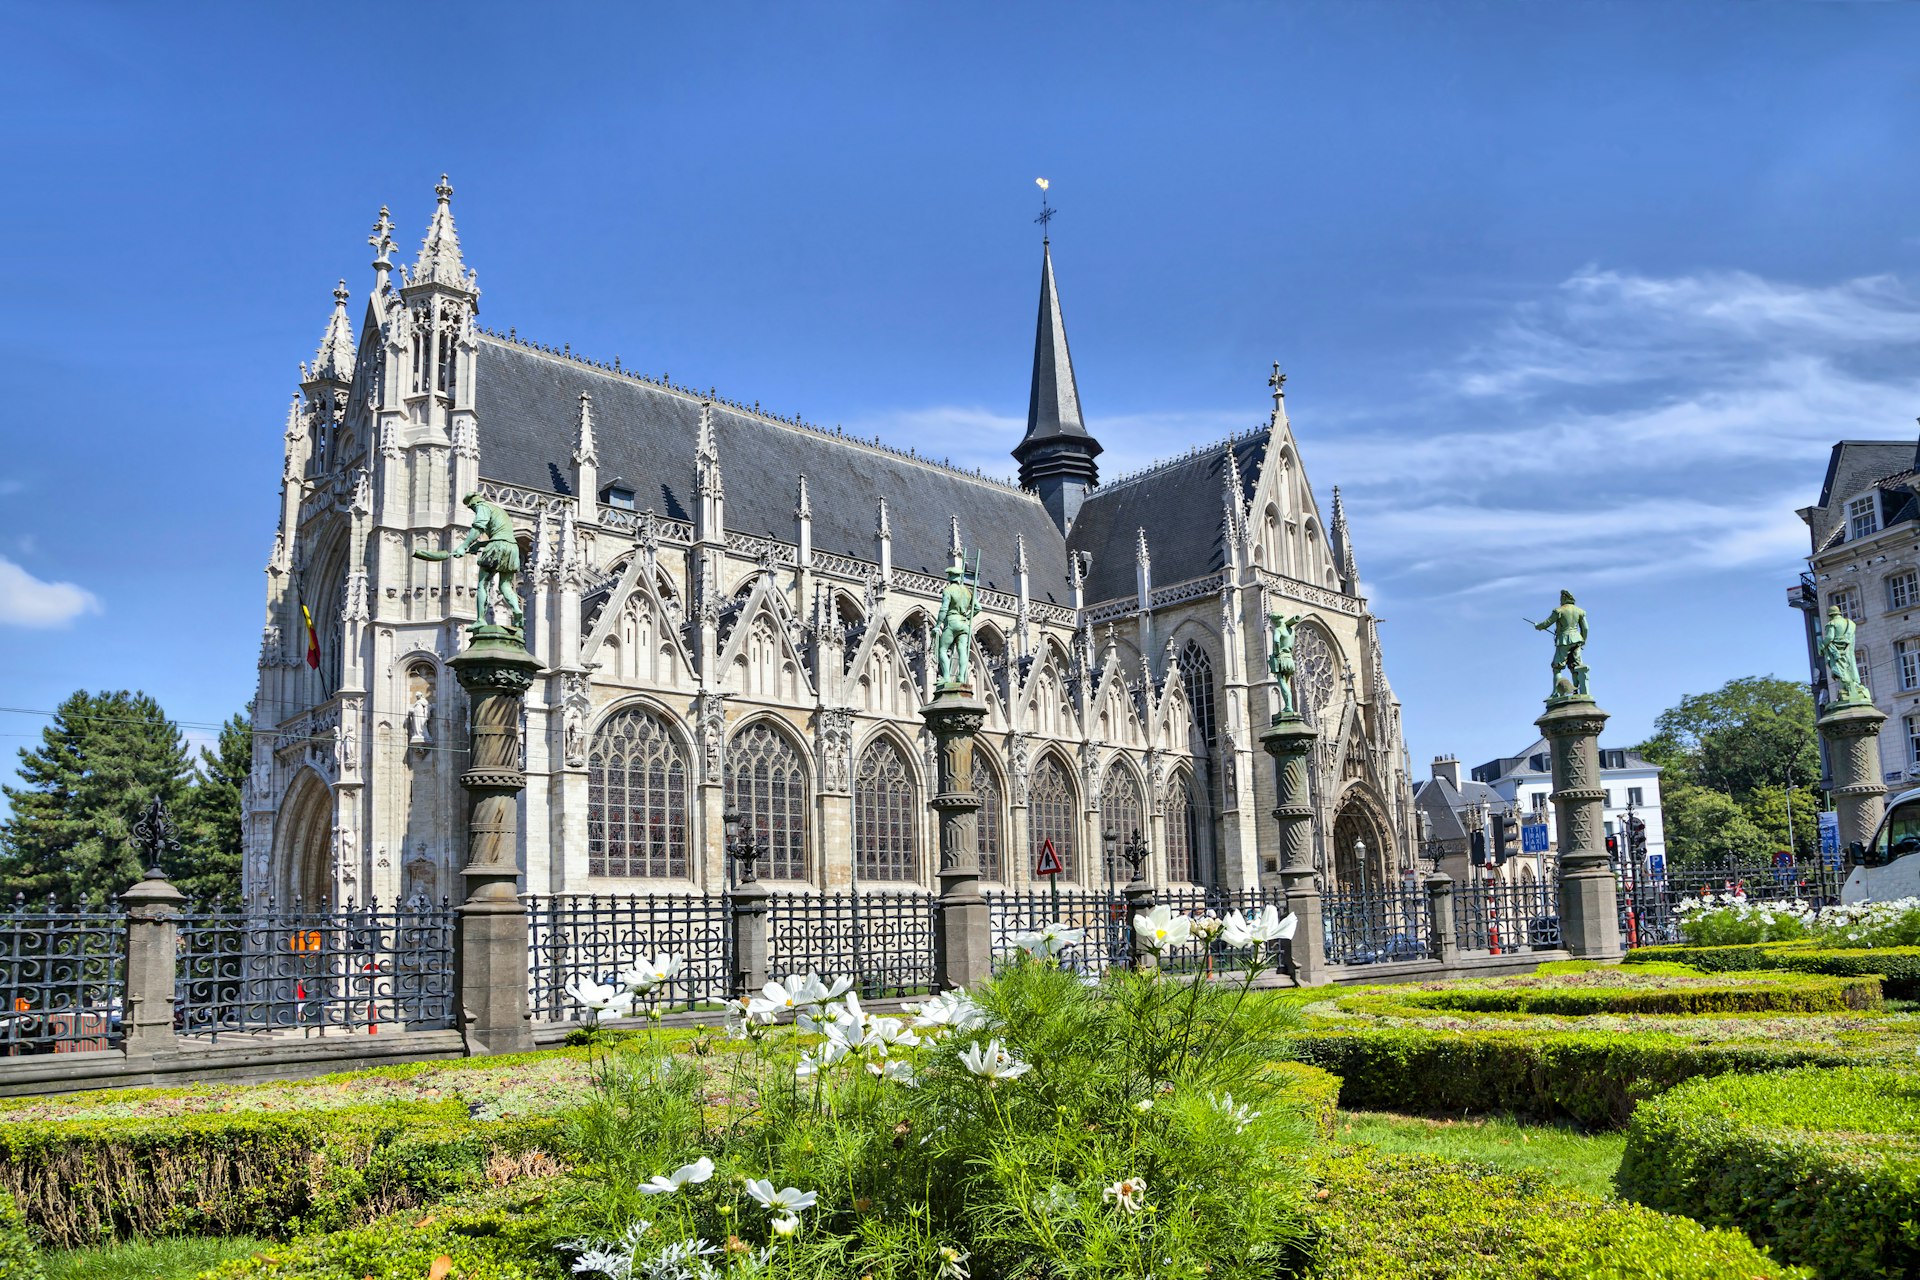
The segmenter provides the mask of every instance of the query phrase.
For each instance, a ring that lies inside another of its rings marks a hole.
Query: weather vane
[[[1050,186],[1049,179],[1042,177],[1035,180],[1042,192],[1042,199],[1041,212],[1034,220],[1043,227],[1043,239],[1048,236],[1050,221],[1057,211],[1047,205],[1047,192]]]

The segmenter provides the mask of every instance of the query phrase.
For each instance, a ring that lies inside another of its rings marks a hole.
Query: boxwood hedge
[[[1882,975],[1887,995],[1910,999],[1920,997],[1920,947],[1848,948],[1823,948],[1803,941],[1714,947],[1679,945],[1642,948],[1627,952],[1622,965],[1636,968],[1650,963],[1679,962],[1710,973],[1737,970],[1778,969],[1843,976]]]
[[[11,1196],[0,1192],[0,1276],[10,1280],[45,1280],[45,1274],[38,1252],[29,1236],[24,1218]]]
[[[1296,1057],[1341,1076],[1341,1106],[1414,1113],[1499,1112],[1547,1120],[1569,1119],[1594,1128],[1623,1126],[1641,1101],[1691,1078],[1809,1066],[1841,1066],[1858,1060],[1849,1051],[1811,1046],[1751,1044],[1700,1044],[1675,1034],[1615,1032],[1458,1031],[1407,1027],[1385,1027],[1360,1030],[1311,1030],[1291,1037]]]
[[[1920,1075],[1886,1068],[1858,1067],[1693,1081],[1643,1105],[1633,1118],[1618,1179],[1620,1191],[1643,1204],[1717,1225],[1738,1227],[1785,1259],[1810,1265],[1821,1280],[1862,1280],[1920,1275],[1920,1221],[1913,1209],[1920,1192]]]
[[[1719,979],[1661,974],[1661,985],[1632,985],[1633,973],[1615,970],[1559,980],[1527,980],[1484,984],[1448,984],[1437,989],[1398,989],[1381,993],[1376,999],[1420,1009],[1582,1016],[1620,1014],[1714,1015],[1744,1013],[1815,1013],[1871,1010],[1883,1005],[1878,975],[1840,976],[1770,972],[1723,974]]]
[[[1322,1254],[1311,1274],[1326,1280],[1436,1280],[1461,1277],[1518,1280],[1788,1280],[1808,1273],[1773,1261],[1744,1236],[1570,1190],[1532,1172],[1510,1172],[1423,1156],[1385,1155],[1361,1147],[1320,1158],[1313,1164],[1319,1187],[1310,1203],[1310,1215],[1322,1234]]]
[[[263,1235],[336,1227],[401,1208],[430,1202],[460,1189],[485,1184],[489,1171],[539,1165],[538,1144],[552,1131],[550,1120],[475,1121],[461,1101],[299,1111],[0,1123],[0,1190],[11,1194],[38,1238],[63,1248],[115,1238],[184,1234]]]

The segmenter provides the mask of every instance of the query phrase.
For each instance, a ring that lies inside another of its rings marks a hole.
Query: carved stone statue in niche
[[[413,668],[409,673],[407,723],[410,747],[431,746],[434,682],[432,670],[422,665]]]

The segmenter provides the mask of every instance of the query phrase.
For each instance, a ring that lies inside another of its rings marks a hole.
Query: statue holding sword
[[[977,550],[972,574],[967,571],[963,554],[957,554],[947,572],[948,582],[943,591],[941,605],[936,622],[939,687],[971,687],[971,653],[972,623],[978,612],[979,602],[975,585],[978,581],[979,555]]]
[[[1575,599],[1571,591],[1561,590],[1560,604],[1541,622],[1524,619],[1537,630],[1553,629],[1555,646],[1552,669],[1555,680],[1553,697],[1589,697],[1588,667],[1583,660],[1583,650],[1589,636],[1587,613],[1575,604]]]

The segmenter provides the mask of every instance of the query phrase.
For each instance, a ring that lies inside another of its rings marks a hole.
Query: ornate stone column
[[[1455,957],[1456,947],[1456,935],[1452,878],[1437,871],[1427,877],[1424,883],[1428,897],[1430,937],[1429,955],[1444,965],[1450,965]]]
[[[986,720],[987,708],[970,687],[944,686],[921,711],[937,743],[937,786],[930,802],[938,819],[940,900],[935,918],[935,985],[941,989],[976,986],[990,978],[990,934],[987,905],[979,890],[978,799],[972,788],[974,738]]]
[[[156,796],[132,830],[147,868],[142,879],[119,896],[127,914],[125,977],[125,1012],[122,1022],[124,1052],[131,1058],[170,1054],[179,1049],[174,1020],[177,965],[177,920],[186,897],[169,882],[161,866],[162,858],[180,852],[173,825],[163,803]],[[75,1014],[76,1020],[93,1016]]]
[[[1833,785],[1831,792],[1838,819],[1840,845],[1844,852],[1857,843],[1864,847],[1873,837],[1885,810],[1885,788],[1879,763],[1878,734],[1887,716],[1870,702],[1853,701],[1830,704],[1816,724],[1826,744]]]
[[[525,648],[518,630],[485,624],[472,626],[469,646],[449,661],[470,702],[469,762],[460,780],[469,795],[468,858],[464,869],[465,897],[458,910],[456,955],[462,1026],[471,1051],[482,1053],[519,1052],[533,1048],[528,995],[529,930],[518,883],[523,867],[517,821],[519,797],[526,780],[518,764],[523,699],[541,665]]]
[[[1280,877],[1288,911],[1298,919],[1291,952],[1300,986],[1322,983],[1327,978],[1320,893],[1315,882],[1312,858],[1312,811],[1308,791],[1308,757],[1318,733],[1297,714],[1285,713],[1274,716],[1270,727],[1261,734],[1262,747],[1275,759],[1276,805],[1273,814],[1279,829],[1281,852]]]
[[[1563,946],[1578,957],[1613,958],[1621,955],[1617,882],[1602,841],[1605,791],[1601,781],[1597,743],[1608,716],[1589,695],[1565,694],[1548,698],[1546,712],[1534,722],[1551,744],[1552,801],[1555,813],[1560,860],[1560,920]]]

